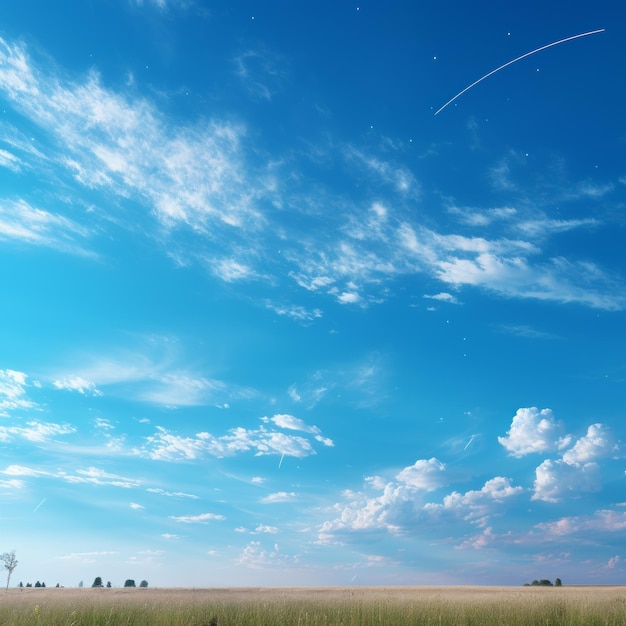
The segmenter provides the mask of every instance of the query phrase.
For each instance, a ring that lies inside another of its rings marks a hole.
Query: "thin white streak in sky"
[[[46,500],[45,496],[33,510],[33,512],[35,512],[43,505]]]
[[[579,34],[562,39],[543,46],[522,55],[506,63],[491,71],[469,85],[448,101],[434,113],[435,117],[444,109],[462,95],[482,81],[508,66],[529,56],[551,47],[579,38],[603,32],[606,30],[604,28],[595,30]]]
[[[285,455],[284,452],[281,456],[278,466],[278,469],[280,469]]]
[[[464,451],[468,450],[467,449],[470,445],[474,439],[475,437],[475,435],[472,435],[464,448]]]

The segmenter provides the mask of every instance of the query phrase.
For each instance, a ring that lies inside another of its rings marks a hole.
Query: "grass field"
[[[626,625],[626,587],[572,587],[554,588],[530,587],[352,587],[296,588],[144,589],[77,589],[47,588],[9,589],[8,593],[0,592],[0,624],[10,626],[34,625],[57,626],[85,625],[98,626],[235,626],[337,625],[350,626],[391,625],[460,625],[477,626]]]

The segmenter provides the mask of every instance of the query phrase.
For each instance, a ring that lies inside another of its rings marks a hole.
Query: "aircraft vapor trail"
[[[33,512],[35,512],[45,503],[46,499],[45,496],[33,510]]]
[[[450,104],[469,90],[487,78],[510,65],[527,57],[551,47],[576,39],[595,34],[600,33],[605,31],[605,28],[595,30],[586,32],[568,37],[548,44],[533,50],[522,55],[502,65],[491,71],[472,83],[457,94],[436,111],[434,115],[436,116]]]

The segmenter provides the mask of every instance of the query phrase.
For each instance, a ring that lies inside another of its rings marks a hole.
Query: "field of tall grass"
[[[323,588],[143,589],[11,589],[6,593],[0,593],[0,624],[9,626],[79,626],[284,626],[289,625],[318,626],[431,625],[501,626],[512,625],[626,626],[626,587],[563,587],[559,588],[513,587],[330,587]]]

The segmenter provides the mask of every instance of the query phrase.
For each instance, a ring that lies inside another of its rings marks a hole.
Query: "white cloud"
[[[367,154],[353,147],[345,149],[344,153],[348,161],[355,162],[365,166],[369,174],[373,174],[379,182],[391,188],[402,195],[408,195],[415,199],[419,197],[421,193],[421,187],[411,172],[404,167],[378,158]]]
[[[21,438],[38,443],[43,442],[57,436],[61,435],[74,433],[77,430],[72,426],[46,422],[45,423],[34,421],[29,421],[25,427],[20,426],[4,427],[0,426],[0,441],[9,441],[15,438]]]
[[[198,231],[207,232],[216,228],[238,228],[260,222],[260,214],[252,208],[250,186],[242,183],[246,178],[242,161],[240,143],[245,130],[237,125],[216,121],[199,124],[194,128],[175,128],[169,125],[165,117],[148,101],[114,93],[103,86],[97,74],[93,73],[81,81],[72,81],[41,71],[32,64],[23,47],[0,39],[0,88],[22,114],[50,133],[57,142],[57,152],[50,148],[47,156],[86,187],[104,188],[122,198],[132,196],[152,208],[163,225],[188,224]]]
[[[26,201],[22,199],[15,201],[0,198],[0,239],[15,239],[33,245],[46,246],[70,253],[86,256],[93,256],[93,253],[85,248],[85,241],[91,234],[86,228],[66,217],[54,214],[40,208],[34,208]]]
[[[337,296],[337,300],[342,304],[355,304],[360,302],[361,297],[358,293],[353,291],[351,292],[346,291],[341,293]]]
[[[234,259],[223,259],[213,263],[213,270],[216,276],[217,276],[226,282],[232,282],[250,279],[255,277],[255,271],[250,267]]]
[[[296,321],[305,322],[309,322],[322,317],[322,311],[317,308],[311,310],[299,305],[291,305],[287,306],[279,305],[268,302],[266,306],[280,316],[286,316]]]
[[[536,468],[536,478],[534,484],[534,493],[531,499],[555,503],[562,501],[564,497],[571,497],[578,498],[587,492],[597,491],[600,485],[599,468],[596,463],[587,463],[580,465],[573,465],[560,460],[551,460],[547,459]]]
[[[147,491],[149,492],[168,497],[182,498],[195,499],[199,499],[199,496],[182,492],[169,492],[164,490],[160,488],[148,488]]]
[[[405,468],[395,476],[399,482],[417,489],[429,491],[436,489],[447,482],[445,472],[446,468],[444,463],[435,458],[427,460],[421,459],[416,461],[413,465]]]
[[[365,482],[371,488],[380,493],[374,494],[349,491],[344,492],[345,501],[334,505],[335,518],[325,522],[319,527],[319,542],[328,543],[335,534],[350,531],[384,530],[395,535],[417,522],[421,514],[423,494],[445,484],[445,465],[436,459],[419,460],[411,466],[405,468],[396,475],[397,482],[386,481],[381,477],[368,477]]]
[[[103,395],[101,391],[97,389],[95,383],[94,383],[79,376],[71,376],[61,380],[55,380],[53,383],[54,387],[58,389],[75,391],[83,395],[89,394],[97,396]]]
[[[423,297],[426,299],[430,299],[448,303],[453,304],[458,304],[457,298],[451,294],[446,292],[442,292],[432,295],[424,295]]]
[[[24,481],[17,479],[11,479],[7,480],[0,480],[0,489],[7,489],[11,490],[24,488],[25,484]]]
[[[145,509],[145,507],[139,504],[132,502],[130,504],[130,508],[137,510]]]
[[[431,503],[426,504],[424,508],[429,512],[438,513],[444,511],[452,511],[462,516],[466,520],[476,522],[479,526],[484,526],[495,508],[506,500],[519,495],[525,491],[521,486],[513,486],[510,479],[498,476],[485,482],[484,486],[479,490],[470,490],[463,494],[455,491],[445,496],[441,504]]]
[[[297,494],[294,492],[288,492],[283,491],[279,492],[273,493],[261,499],[261,503],[276,503],[289,502],[297,498]]]
[[[502,297],[531,298],[619,311],[626,306],[622,281],[590,262],[549,257],[540,245],[549,234],[596,224],[592,219],[556,220],[504,206],[493,209],[456,209],[465,225],[484,226],[494,224],[507,228],[511,238],[468,237],[419,225],[419,217],[403,222],[392,209],[396,200],[415,199],[420,193],[420,184],[406,167],[350,147],[343,149],[344,158],[359,169],[354,174],[390,193],[394,203],[367,199],[350,203],[331,194],[330,208],[315,215],[324,236],[297,233],[279,224],[270,224],[266,206],[307,204],[286,183],[267,166],[257,170],[248,157],[245,126],[217,119],[177,127],[151,101],[108,90],[95,72],[79,80],[40,70],[28,57],[25,47],[0,39],[0,88],[6,100],[32,125],[47,133],[46,154],[30,152],[30,160],[44,161],[57,179],[72,178],[79,187],[106,191],[109,197],[134,201],[156,219],[163,232],[175,239],[179,227],[192,232],[207,246],[167,246],[172,259],[204,261],[215,275],[228,282],[271,278],[259,272],[259,265],[275,254],[269,241],[277,232],[286,243],[278,261],[281,275],[289,275],[304,289],[324,292],[340,303],[366,306],[388,297],[390,282],[400,275],[427,274],[453,287],[474,286]],[[70,217],[35,208],[24,200],[0,206],[0,233],[34,243],[85,253],[84,242],[93,233],[78,226]],[[264,98],[271,97],[281,76],[278,62],[264,53],[247,51],[235,62],[240,76]],[[275,306],[277,313],[310,322],[320,309]],[[610,191],[610,186],[572,185],[576,197],[599,198]],[[510,159],[505,159],[495,171],[502,188],[513,190]],[[0,163],[10,168],[20,167],[20,152],[13,148],[0,153]],[[150,0],[161,8],[186,5],[185,0]],[[175,405],[184,402],[184,385],[171,388]],[[167,404],[167,395],[148,392],[146,397]],[[205,258],[210,244],[212,258]]]
[[[613,569],[619,565],[621,561],[621,557],[618,555],[615,556],[610,558],[606,566],[609,569]]]
[[[15,465],[9,465],[2,473],[9,475],[16,476],[29,476],[33,477],[46,476],[51,476],[55,475],[49,472],[28,467],[14,464]]]
[[[480,533],[462,542],[457,548],[460,549],[464,549],[471,548],[477,550],[483,549],[489,546],[493,542],[494,538],[493,527],[487,527]]]
[[[168,337],[150,337],[136,350],[125,350],[115,351],[108,355],[101,355],[88,359],[85,364],[69,372],[58,373],[52,377],[55,387],[100,395],[103,391],[110,395],[123,394],[137,400],[173,407],[229,404],[221,401],[239,397],[248,397],[255,393],[253,390],[232,386],[221,380],[204,376],[200,373],[188,370],[177,365],[182,360],[176,340]]]
[[[170,516],[170,518],[178,522],[191,524],[192,523],[198,523],[205,524],[211,521],[221,521],[226,519],[223,515],[211,513],[204,513],[199,515],[177,516]]]
[[[5,370],[0,370],[0,416],[7,416],[9,411],[17,409],[27,409],[34,406],[33,402],[26,398],[27,376],[25,373],[7,369]]]
[[[316,426],[310,426],[300,419],[288,414],[276,414],[270,420],[277,426],[284,429],[296,430],[312,434],[316,440],[326,446],[334,446],[333,440],[322,436],[320,429]],[[267,418],[262,418],[263,420],[267,420]]]
[[[597,423],[589,426],[585,436],[577,440],[573,447],[565,452],[562,457],[565,462],[569,464],[576,465],[584,464],[599,458],[609,458],[617,454],[619,450],[619,445],[615,442],[612,434],[609,428],[605,424]]]
[[[147,443],[139,452],[155,459],[165,460],[196,459],[206,455],[225,457],[252,451],[258,456],[265,455],[282,455],[300,458],[316,454],[311,442],[302,436],[286,434],[263,425],[255,430],[238,427],[230,429],[226,435],[215,436],[207,432],[201,432],[192,437],[184,437],[173,434],[159,426],[156,433],[146,438]],[[292,430],[296,425],[313,435],[313,439],[331,447],[334,443],[321,435],[318,427],[309,427],[293,416],[279,415],[277,421],[281,424],[289,424]],[[270,423],[269,418],[261,418],[266,423]]]
[[[13,171],[14,172],[19,172],[22,168],[22,164],[20,159],[15,155],[5,150],[0,149],[0,167],[4,167]]]
[[[556,421],[550,408],[540,410],[535,407],[518,409],[512,420],[510,428],[505,437],[498,437],[499,442],[512,456],[519,457],[532,453],[546,452],[561,449],[570,443],[570,436],[561,436],[562,430],[562,424]]]
[[[579,534],[588,537],[589,533],[604,532],[616,532],[620,533],[626,531],[626,512],[619,512],[609,509],[596,511],[592,514],[579,516],[564,517],[552,522],[545,522],[537,524],[533,530],[533,535],[538,535],[543,540],[550,541],[560,537],[566,537]]]
[[[298,561],[296,557],[280,554],[278,546],[274,545],[272,550],[268,550],[264,549],[260,541],[252,541],[243,550],[237,559],[237,563],[246,567],[253,569],[280,568],[283,569],[296,564]]]
[[[268,534],[276,534],[280,531],[279,530],[276,526],[274,526],[259,524],[255,529],[253,532],[259,534],[263,533]]]
[[[79,483],[83,483],[103,486],[112,486],[124,488],[134,488],[141,485],[141,481],[137,479],[125,477],[110,473],[92,466],[86,469],[79,469],[73,474],[60,473],[59,475],[66,481],[74,484]]]

